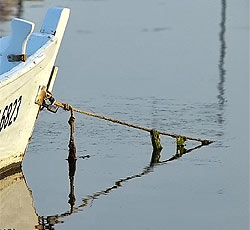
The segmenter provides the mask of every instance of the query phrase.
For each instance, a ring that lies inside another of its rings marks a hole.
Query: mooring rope
[[[55,101],[54,104],[59,107],[62,108],[67,111],[72,111],[89,116],[104,120],[119,124],[125,126],[126,126],[151,133],[153,129],[141,126],[126,122],[116,119],[111,118],[82,110],[75,108],[68,104]],[[208,145],[212,143],[214,141],[204,139],[191,137],[187,136],[179,135],[180,134],[169,133],[165,131],[161,131],[155,130],[156,131],[160,134],[162,135],[169,136],[173,138],[184,140],[189,140],[201,142],[202,145]]]

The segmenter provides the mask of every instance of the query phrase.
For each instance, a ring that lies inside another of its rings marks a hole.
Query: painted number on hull
[[[21,103],[22,101],[22,96],[21,96],[13,102],[11,102],[8,106],[7,104],[3,110],[0,109],[0,119],[1,117],[0,124],[0,132],[10,126],[17,120]]]

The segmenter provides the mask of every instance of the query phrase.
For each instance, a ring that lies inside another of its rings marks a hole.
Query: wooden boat
[[[33,32],[34,28],[34,23],[21,19],[13,19],[11,23],[11,35],[0,39],[0,174],[16,166],[20,165],[22,161],[37,118],[45,97],[52,91],[58,68],[54,66],[55,61],[61,42],[69,16],[70,10],[66,8],[50,8],[46,15],[42,26],[40,32]]]

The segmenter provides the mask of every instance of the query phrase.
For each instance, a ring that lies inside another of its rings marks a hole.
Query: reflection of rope
[[[82,200],[81,204],[75,207],[71,206],[70,210],[63,213],[45,217],[43,216],[39,216],[39,223],[40,225],[36,228],[39,229],[49,229],[54,230],[54,225],[61,223],[63,223],[62,218],[66,217],[78,212],[82,211],[89,205],[91,206],[93,202],[102,196],[108,195],[109,194],[115,190],[116,190],[122,187],[125,183],[137,178],[140,178],[148,174],[153,172],[154,167],[159,165],[164,165],[172,161],[176,160],[180,158],[184,155],[202,147],[202,143],[194,148],[186,149],[182,146],[177,146],[176,154],[174,155],[170,158],[166,160],[161,161],[160,158],[160,152],[156,153],[157,152],[153,152],[150,164],[144,168],[144,170],[140,173],[120,179],[116,181],[115,181],[113,185],[102,190],[86,196],[87,197],[80,199]],[[74,195],[71,190],[70,196]]]
[[[137,129],[149,132],[151,133],[152,129],[145,127],[137,125],[136,125],[122,121],[121,121],[117,119],[110,118],[100,115],[94,113],[88,112],[81,110],[75,108],[67,104],[66,104],[56,101],[54,104],[57,106],[62,108],[67,111],[72,109],[72,111],[83,114],[89,116],[104,120],[108,121],[122,125]],[[183,138],[187,140],[191,140],[201,142],[203,146],[204,145],[207,145],[212,143],[213,141],[208,140],[204,139],[189,137],[176,134],[170,133],[163,131],[157,131],[159,134],[169,136],[173,138]]]
[[[175,160],[176,160],[182,157],[182,156],[202,147],[202,144],[195,147],[188,149],[183,148],[181,146],[177,146],[176,154],[174,155],[170,158],[166,160],[161,161],[160,158],[160,152],[157,153],[153,152],[150,164],[144,168],[144,170],[140,173],[130,176],[120,179],[114,182],[114,185],[103,190],[87,196],[87,197],[82,199],[82,204],[76,207],[74,207],[74,212],[82,211],[82,208],[86,207],[89,203],[89,201],[93,202],[92,201],[99,198],[100,196],[109,194],[111,192],[116,189],[123,186],[122,185],[122,184],[136,178],[141,178],[141,177],[150,173],[153,172],[153,168],[158,165],[163,165]],[[182,148],[182,151],[180,153],[180,148]],[[64,214],[59,215],[64,217]],[[156,160],[152,158],[157,158],[157,160]]]

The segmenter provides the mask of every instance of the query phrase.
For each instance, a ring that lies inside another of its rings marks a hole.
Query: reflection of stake
[[[203,145],[201,144],[199,145],[198,145],[195,147],[188,149],[187,149],[183,146],[178,146],[177,144],[176,154],[174,155],[170,158],[166,160],[158,162],[160,163],[158,164],[165,164],[171,161],[176,160],[180,158],[185,154],[187,154],[193,151],[202,147]]]
[[[185,152],[182,152],[182,154],[177,154],[166,160],[162,161],[160,161],[160,151],[156,152],[157,151],[153,151],[150,164],[144,168],[144,170],[140,173],[120,179],[114,182],[114,185],[107,188],[98,192],[96,192],[81,199],[82,203],[79,205],[75,207],[74,206],[75,203],[72,205],[70,211],[67,211],[63,213],[48,217],[39,217],[39,220],[47,218],[47,223],[46,227],[49,226],[53,226],[58,223],[62,223],[61,217],[62,218],[72,215],[73,213],[77,213],[81,211],[91,203],[95,200],[102,196],[108,195],[109,194],[113,191],[122,187],[124,183],[125,183],[137,178],[140,178],[152,172],[153,172],[153,168],[156,166],[164,165],[183,156],[183,155],[191,152],[192,151],[202,147],[203,145],[201,144],[191,149],[185,149]],[[72,181],[70,180],[71,191],[70,192],[69,197],[70,199],[72,195],[73,196],[75,200],[74,192],[73,194],[74,190],[73,179]],[[48,222],[51,218],[53,221]],[[177,148],[177,153],[180,151]],[[50,229],[48,228],[43,228],[46,229]]]
[[[70,211],[72,214],[75,201],[76,201],[74,193],[74,177],[76,169],[76,159],[77,161],[76,152],[76,148],[74,140],[74,124],[75,120],[74,113],[72,107],[70,107],[71,115],[68,122],[70,126],[70,138],[68,147],[69,147],[68,163],[69,169],[70,188],[69,198],[68,202],[70,205]]]
[[[70,213],[74,212],[73,211],[73,210],[75,203],[76,200],[74,192],[74,176],[73,176],[68,177],[70,178],[70,192],[68,196],[69,198],[68,202],[70,205]],[[75,165],[76,166],[75,162],[76,164],[76,161],[74,161],[74,170],[76,169]],[[69,163],[69,172],[70,170],[70,161]]]

